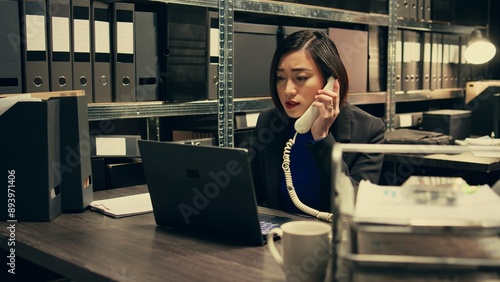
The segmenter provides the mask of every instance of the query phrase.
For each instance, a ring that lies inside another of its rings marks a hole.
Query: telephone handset
[[[295,129],[298,133],[303,134],[309,131],[311,128],[318,115],[318,109],[315,107],[311,105],[306,111],[295,123]],[[333,88],[335,80],[333,77],[330,77],[326,85],[323,89],[328,89],[333,90]]]
[[[283,156],[282,170],[284,171],[286,187],[289,193],[290,198],[296,207],[300,210],[319,219],[330,222],[332,221],[333,213],[321,212],[306,205],[301,202],[296,193],[293,184],[290,165],[290,155],[291,149],[295,142],[296,137],[298,133],[303,134],[307,132],[311,129],[312,125],[317,118],[318,114],[318,109],[311,105],[306,111],[295,123],[295,128],[296,132],[293,138],[288,141],[285,146]],[[333,89],[334,84],[335,80],[333,77],[330,77],[326,85],[323,89]]]

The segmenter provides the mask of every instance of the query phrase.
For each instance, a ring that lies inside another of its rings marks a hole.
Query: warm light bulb
[[[487,62],[491,60],[495,55],[496,51],[496,47],[491,43],[485,40],[477,40],[468,46],[465,51],[464,56],[468,63],[475,64],[482,64]]]

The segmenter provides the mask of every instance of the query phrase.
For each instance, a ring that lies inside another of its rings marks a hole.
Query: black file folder
[[[439,33],[432,33],[432,44],[431,67],[431,89],[442,89],[442,75],[443,41],[442,42],[443,35]]]
[[[423,39],[422,63],[422,75],[421,79],[422,85],[422,89],[426,90],[427,89],[431,89],[431,62],[432,46],[432,42],[431,38],[432,34],[428,32],[424,32],[422,35]]]
[[[402,91],[408,91],[415,90],[419,88],[420,76],[420,66],[419,68],[420,61],[421,49],[420,40],[420,36],[419,32],[415,31],[408,30],[404,30],[402,34],[403,53],[402,68]]]
[[[328,28],[328,36],[334,41],[339,52],[341,58],[345,65],[347,73],[350,79],[349,88],[349,93],[364,93],[367,91],[368,69],[368,32],[363,30],[336,28]]]
[[[93,102],[112,102],[112,89],[111,66],[111,45],[110,20],[109,3],[93,0],[92,3],[92,15],[91,19],[92,25],[92,45],[91,52],[93,72]]]
[[[432,20],[431,19],[432,1],[433,0],[418,0],[424,2],[423,7],[424,11],[423,12],[423,20],[428,21]]]
[[[91,41],[90,0],[72,0],[72,31],[73,47],[72,51],[73,57],[73,88],[76,90],[84,90],[87,102],[88,103],[93,102],[93,83],[91,57]]]
[[[233,88],[235,98],[244,97],[258,97],[267,96],[269,91],[266,75],[265,65],[272,60],[273,52],[276,48],[276,35],[279,27],[274,25],[243,23],[235,23],[234,28],[234,56],[233,63],[234,67],[233,72],[234,77]],[[254,50],[261,50],[256,55]]]
[[[61,183],[62,199],[62,212],[79,212],[84,210],[93,200],[93,185],[90,161],[90,155],[91,147],[89,133],[88,116],[87,101],[85,96],[75,96],[73,97],[63,97],[57,98],[60,102],[60,110],[61,118],[60,122],[61,166],[61,173],[62,179]]]
[[[443,34],[443,46],[442,67],[442,88],[449,88],[450,82],[451,71],[450,66],[450,35],[448,34]]]
[[[408,0],[408,10],[409,8],[408,14],[410,19],[417,19],[418,15],[418,1],[422,1],[420,0]]]
[[[136,101],[150,101],[159,100],[159,76],[158,53],[157,26],[157,13],[153,12],[139,11],[135,11],[135,33],[136,51]]]
[[[50,168],[56,170],[56,175],[60,183],[62,212],[82,212],[93,200],[93,182],[91,173],[90,156],[92,149],[90,138],[88,119],[87,101],[83,90],[71,90],[69,91],[60,91],[31,93],[31,98],[41,99],[43,102],[48,101],[57,100],[58,104],[58,113],[57,120],[52,121],[57,127],[57,143],[60,147],[59,152],[60,156],[60,160],[50,164]],[[3,96],[18,96],[10,94]]]
[[[71,10],[70,0],[47,0],[48,31],[49,53],[50,91],[73,90],[73,80],[71,54],[70,14]]]
[[[19,8],[18,1],[10,0],[0,0],[0,19],[2,19],[2,26],[0,30],[0,60],[3,66],[0,70],[0,94],[5,93],[22,93],[22,80],[21,57],[20,48],[21,40],[19,24]]]
[[[460,41],[462,45],[461,44],[460,52],[461,56],[460,56],[459,77],[459,86],[463,88],[467,87],[467,83],[468,81],[472,81],[472,75],[471,64],[468,63],[464,56],[464,53],[466,48],[466,44],[468,40],[468,36],[462,35],[464,36],[460,36]]]
[[[410,17],[409,0],[396,0],[396,13],[397,17],[402,18],[408,18]]]
[[[209,55],[208,60],[209,60],[208,65],[209,65],[207,82],[208,88],[208,99],[218,99],[218,85],[219,79],[218,72],[219,50],[219,25],[218,12],[208,11],[209,14],[208,18],[209,22],[208,47],[209,51],[208,52]]]
[[[50,87],[48,58],[47,49],[46,11],[46,0],[22,0],[21,5],[21,38],[24,40],[21,40],[23,68],[23,92],[40,92],[49,91]]]
[[[450,34],[449,37],[450,52],[449,53],[449,73],[448,88],[459,88],[459,78],[460,72],[459,74],[460,58],[460,38],[458,35]]]
[[[161,92],[162,98],[166,101],[188,101],[203,100],[207,99],[208,93],[207,81],[208,31],[207,25],[208,21],[208,8],[193,6],[174,4],[161,5],[161,13],[159,26],[160,32],[158,39],[162,52],[159,58],[160,66],[160,75],[162,82]]]
[[[424,11],[425,1],[423,0],[417,0],[417,14],[416,19],[419,21],[423,21],[424,19]]]
[[[394,76],[395,74],[394,83],[394,90],[397,91],[401,91],[402,89],[402,67],[403,53],[402,30],[397,29],[396,33],[395,60],[395,67]]]
[[[59,123],[59,101],[49,101],[33,102],[18,102],[0,116],[0,132],[6,133],[0,139],[0,154],[2,158],[0,166],[5,183],[0,196],[4,208],[0,215],[0,220],[35,221],[49,221],[57,217],[61,212],[61,179],[57,166],[60,162]],[[13,213],[8,212],[7,203],[12,203],[7,199],[15,199]]]
[[[368,66],[368,92],[386,91],[386,66],[385,62],[387,62],[386,54],[386,50],[384,29],[381,27],[373,25],[368,26],[369,42],[369,46],[368,53],[369,51]]]
[[[402,30],[402,61],[401,65],[402,87],[402,91],[414,90],[413,84],[414,78],[412,66],[413,43],[414,40],[413,35],[413,31],[407,30]]]
[[[135,85],[136,81],[135,72],[134,20],[134,3],[128,3],[114,2],[112,5],[112,31],[113,37],[112,62],[114,101],[119,102],[131,102],[136,100]]]

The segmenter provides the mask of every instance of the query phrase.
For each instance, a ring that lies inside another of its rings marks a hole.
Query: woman
[[[346,101],[349,84],[347,74],[335,45],[325,33],[316,31],[302,30],[287,36],[278,46],[272,61],[270,73],[270,88],[274,108],[264,110],[260,113],[249,150],[252,157],[253,178],[259,205],[294,212],[298,211],[290,199],[285,183],[285,179],[282,167],[284,147],[289,139],[296,138],[290,154],[290,165],[293,184],[299,199],[305,204],[315,209],[326,211],[330,211],[330,193],[331,151],[335,142],[346,143],[382,143],[384,139],[385,125],[381,119],[374,117]],[[355,188],[363,178],[377,184],[383,160],[383,154],[343,153],[343,170],[350,178]],[[308,133],[295,135],[294,123],[310,106],[315,107],[319,113]],[[331,76],[335,79],[332,89],[323,89]]]

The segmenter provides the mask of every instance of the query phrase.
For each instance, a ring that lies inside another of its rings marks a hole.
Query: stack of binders
[[[29,93],[55,91],[84,90],[87,103],[98,102],[112,102],[123,101],[127,102],[159,100],[159,78],[157,35],[157,11],[142,12],[136,11],[136,3],[113,2],[94,0],[0,0],[1,35],[0,50],[0,59],[7,66],[0,71],[0,94],[17,93]],[[136,46],[136,41],[143,42]]]

